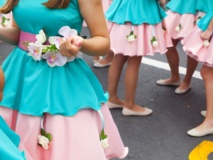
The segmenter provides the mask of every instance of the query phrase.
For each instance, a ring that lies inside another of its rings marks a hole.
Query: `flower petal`
[[[65,26],[61,27],[58,33],[64,37],[68,37],[78,35],[77,31],[74,29],[72,29],[68,26]]]

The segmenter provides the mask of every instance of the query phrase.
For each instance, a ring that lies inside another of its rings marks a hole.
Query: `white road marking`
[[[142,59],[142,63],[153,66],[159,68],[164,69],[170,71],[170,69],[169,64],[161,61],[154,60],[149,58],[143,57]],[[198,79],[202,79],[202,78],[199,71],[195,71],[193,75],[193,77]],[[185,75],[186,73],[186,68],[182,67],[179,67],[179,73]]]

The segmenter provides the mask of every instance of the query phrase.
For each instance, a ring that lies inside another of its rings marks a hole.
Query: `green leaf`
[[[47,134],[44,129],[41,128],[41,135],[46,137]]]
[[[152,45],[155,40],[156,42],[156,37],[154,37],[156,36],[152,37],[151,42]]]
[[[107,134],[106,136],[103,129],[102,128],[100,139],[103,140],[107,138]]]
[[[52,135],[49,133],[48,132],[46,136],[49,140],[50,142],[52,139]]]

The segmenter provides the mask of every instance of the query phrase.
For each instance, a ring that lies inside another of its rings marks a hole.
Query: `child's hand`
[[[83,38],[79,36],[76,36],[72,37],[68,37],[64,39],[61,39],[61,43],[59,47],[60,51],[61,54],[66,57],[76,56],[76,55],[79,51],[80,50],[83,43]]]
[[[211,37],[213,33],[213,31],[208,29],[207,30],[201,33],[200,36],[202,40],[209,40]]]

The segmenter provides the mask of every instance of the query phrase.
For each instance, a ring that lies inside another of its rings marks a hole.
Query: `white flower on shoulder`
[[[206,47],[207,47],[211,44],[210,43],[208,40],[204,40],[203,42],[203,46]]]
[[[176,25],[175,31],[178,32],[180,32],[181,28],[182,30],[182,25],[180,23],[177,27]]]
[[[49,142],[50,142],[48,138],[44,136],[40,135],[38,135],[38,144],[42,146],[44,149],[48,149],[49,147]]]
[[[129,35],[126,36],[126,37],[128,41],[128,42],[132,42],[136,40],[137,37],[133,32],[132,30]]]
[[[37,39],[36,44],[43,44],[47,39],[45,34],[43,30],[41,30],[40,29],[39,34],[36,35],[36,41]]]
[[[154,48],[158,47],[158,41],[154,35],[151,40],[151,43]]]
[[[101,144],[103,149],[105,149],[109,147],[108,140],[108,138],[104,138],[106,139],[101,140]]]

